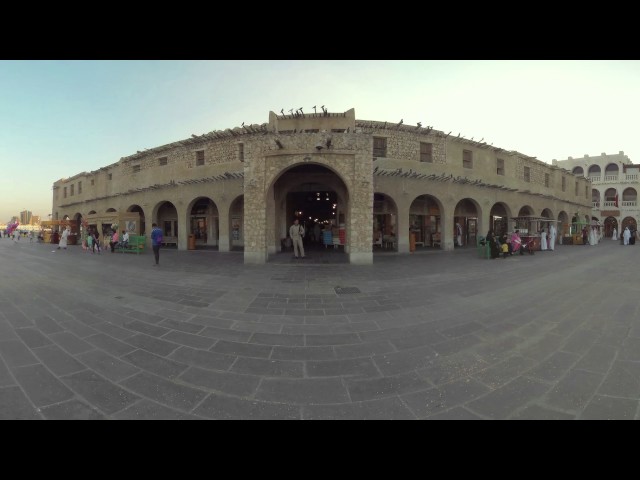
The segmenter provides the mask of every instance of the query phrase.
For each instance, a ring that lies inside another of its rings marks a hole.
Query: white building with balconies
[[[599,220],[604,227],[605,237],[611,237],[614,227],[619,233],[627,226],[636,231],[640,212],[640,208],[638,204],[638,192],[640,188],[640,165],[633,164],[623,151],[619,151],[619,153],[610,155],[603,153],[599,156],[593,157],[586,155],[582,158],[577,159],[570,157],[565,160],[553,160],[552,164],[578,175],[582,175],[590,180],[592,185],[592,219]]]

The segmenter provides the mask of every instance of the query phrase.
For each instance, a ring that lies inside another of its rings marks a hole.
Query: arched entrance
[[[475,202],[469,198],[465,198],[458,202],[454,211],[453,225],[450,226],[454,236],[454,246],[459,247],[469,246],[476,247],[478,222],[478,208]]]
[[[127,212],[136,212],[139,214],[140,230],[139,228],[140,233],[138,234],[142,235],[145,235],[145,221],[144,212],[142,208],[138,205],[131,205],[127,210]],[[132,229],[128,228],[129,231],[132,231]]]
[[[570,226],[568,214],[562,210],[558,216],[558,222],[557,233],[558,237],[557,240],[559,244],[563,244],[564,237],[570,237]]]
[[[273,244],[273,252],[292,252],[288,242],[289,228],[296,218],[304,228],[305,233],[303,240],[306,257],[313,258],[314,252],[344,253],[349,251],[349,239],[352,234],[347,227],[350,213],[348,191],[346,185],[338,175],[330,169],[322,165],[313,163],[296,164],[280,174],[266,198],[273,197],[274,204],[272,221],[273,229],[269,234],[268,243]],[[322,233],[319,239],[315,236],[319,228]]]
[[[210,249],[218,247],[219,235],[219,217],[217,205],[210,198],[204,197],[199,197],[194,200],[189,211],[189,234],[194,236],[196,249]]]
[[[616,236],[619,236],[619,231],[617,218],[610,216],[605,219],[604,224],[604,236],[607,238],[612,238],[614,227],[616,230]]]
[[[229,224],[230,240],[230,250],[244,250],[244,196],[241,195],[234,200],[230,207]]]
[[[374,193],[374,197],[373,216],[372,220],[373,224],[373,248],[379,247],[384,250],[390,250],[397,251],[397,237],[398,231],[397,218],[397,207],[395,201],[388,195],[380,193]]]
[[[509,212],[508,208],[505,204],[501,203],[497,203],[492,206],[490,213],[490,227],[498,237],[509,231],[509,221],[508,223]]]
[[[626,217],[622,220],[621,225],[621,231],[623,231],[627,226],[634,233],[637,229],[637,223],[635,218],[631,217]],[[620,233],[619,231],[619,235],[620,237]]]
[[[441,210],[439,202],[435,197],[426,194],[417,197],[412,203],[409,210],[409,218],[410,232],[415,235],[416,248],[442,248],[442,239]],[[375,227],[376,223],[374,214],[374,250],[377,245],[377,241],[382,241],[376,235],[377,232]]]
[[[173,203],[166,201],[159,203],[156,209],[157,213],[151,217],[153,218],[157,218],[157,225],[163,230],[163,245],[178,248],[178,215],[177,210]]]

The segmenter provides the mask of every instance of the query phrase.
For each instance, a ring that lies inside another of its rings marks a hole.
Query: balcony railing
[[[616,174],[614,175],[605,175],[604,180],[605,181],[609,181],[614,182],[618,181],[618,175]]]
[[[623,207],[635,207],[637,206],[637,202],[636,200],[628,201],[624,201],[624,200],[619,204]]]
[[[603,203],[603,207],[615,207],[615,201],[604,201]]]
[[[639,176],[637,175],[639,174],[626,174],[626,180],[629,181],[637,181]]]
[[[597,182],[601,180],[601,175],[599,174],[595,175],[589,175],[588,179],[589,178],[592,182]]]
[[[592,208],[596,209],[599,208],[599,202],[597,201],[593,201],[592,204]]]

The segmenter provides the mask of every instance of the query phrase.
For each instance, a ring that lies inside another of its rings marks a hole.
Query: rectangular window
[[[91,179],[91,186],[94,186],[95,184],[95,180],[93,179]]]
[[[345,131],[345,129],[331,129],[331,132],[334,133],[344,133]]]
[[[578,196],[579,194],[579,184],[576,180],[575,185],[575,195]]]
[[[387,154],[387,139],[382,137],[373,137],[373,157],[379,157],[386,158]]]
[[[135,173],[140,172],[141,168],[141,166],[139,165],[134,165],[133,168],[133,173]]]
[[[562,190],[563,192],[566,191],[566,178],[564,177],[562,177]]]
[[[497,159],[497,175],[505,175],[504,164],[504,159]]]
[[[166,166],[168,162],[168,158],[166,157],[162,157],[158,159],[159,166]]]
[[[75,185],[73,184],[71,184],[70,187],[70,196],[74,196],[74,189]]]
[[[585,198],[589,198],[589,187],[587,186],[585,186]]]
[[[319,129],[305,129],[304,132],[307,133],[318,133],[319,131]]]
[[[547,173],[545,173],[545,187],[549,187],[550,181],[550,175]]]
[[[196,164],[197,166],[201,166],[204,165],[204,158],[205,160],[204,154],[204,150],[200,150],[202,151],[196,151]]]
[[[432,153],[432,149],[433,145],[432,143],[420,142],[420,162],[424,162],[431,163],[433,162]]]
[[[524,181],[526,182],[530,182],[530,167],[525,166],[524,169]]]
[[[63,198],[67,198],[67,187],[64,187],[63,192]]]
[[[108,176],[108,180],[112,180],[112,173],[109,173]]]
[[[78,194],[81,194],[82,192],[82,183],[80,180],[78,183]]]
[[[469,169],[473,168],[472,152],[468,150],[463,150],[463,168],[469,168]]]
[[[239,160],[240,162],[244,162],[244,145],[243,143],[239,143],[238,146],[238,150]]]

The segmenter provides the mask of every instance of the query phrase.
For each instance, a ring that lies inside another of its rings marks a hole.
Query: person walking
[[[113,231],[109,245],[110,245],[111,253],[114,253],[114,249],[115,247],[119,242],[119,234],[117,230],[117,229],[114,231]]]
[[[152,229],[151,233],[152,247],[154,253],[155,261],[154,266],[158,266],[159,262],[159,252],[163,238],[163,234],[162,230],[158,227],[156,223],[152,223]]]
[[[547,233],[543,227],[540,234],[541,249],[542,251],[546,251],[548,247],[547,242]]]
[[[68,241],[68,237],[70,233],[70,228],[68,225],[63,231],[59,241],[59,244],[58,249],[62,248],[65,250],[67,249]]]
[[[554,250],[554,247],[556,242],[557,230],[555,224],[551,223],[550,227],[549,228],[549,240],[548,249],[552,251]]]
[[[623,234],[624,245],[629,245],[629,240],[631,236],[631,233],[628,226],[626,226],[624,231]]]
[[[618,241],[618,236],[616,227],[613,228],[612,236],[612,240],[616,241],[617,239]]]
[[[289,234],[292,240],[295,258],[305,258],[304,245],[303,247],[304,227],[300,225],[298,219],[296,218],[291,226],[289,230]]]

